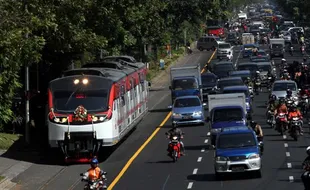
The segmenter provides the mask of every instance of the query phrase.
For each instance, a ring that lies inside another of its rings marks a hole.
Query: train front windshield
[[[108,90],[104,89],[98,89],[100,90],[74,91],[63,90],[55,91],[53,94],[53,98],[54,106],[55,110],[59,111],[68,112],[74,112],[77,107],[81,105],[88,111],[104,111],[108,110]]]

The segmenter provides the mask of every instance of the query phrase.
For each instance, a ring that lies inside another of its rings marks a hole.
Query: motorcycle
[[[301,54],[304,55],[305,53],[305,47],[303,45],[301,48]]]
[[[272,128],[274,128],[276,123],[274,113],[273,111],[268,110],[267,115],[267,119],[268,117],[267,123],[271,125]]]
[[[298,139],[299,134],[300,136],[300,124],[301,126],[300,118],[298,117],[293,117],[291,121],[290,122],[290,135],[296,142]]]
[[[261,85],[261,81],[259,80],[257,81],[255,81],[254,86],[254,92],[257,94],[255,95],[259,95],[259,91],[262,91]]]
[[[277,117],[276,126],[277,131],[282,135],[284,134],[282,133],[286,130],[287,124],[287,118],[285,113],[279,113]]]
[[[173,136],[169,144],[169,148],[168,149],[169,155],[173,160],[173,162],[177,162],[177,161],[181,156],[181,146],[180,141],[178,136]]]
[[[192,50],[190,46],[187,46],[187,52],[188,54],[192,54],[193,51]]]
[[[264,150],[264,145],[262,137],[260,137],[256,136],[258,142],[258,146],[259,144],[261,154],[263,154]]]
[[[267,83],[267,87],[268,91],[271,91],[272,83],[272,79],[273,81],[272,77],[268,77],[267,80],[268,80]]]
[[[100,179],[96,180],[92,180],[86,179],[84,178],[84,174],[82,173],[79,175],[83,177],[82,180],[83,182],[87,182],[86,183],[84,186],[84,190],[100,190],[107,189],[106,184],[105,186],[105,181],[108,179],[101,177]],[[103,175],[107,175],[107,172],[103,172]]]
[[[293,46],[291,47],[290,48],[289,52],[291,56],[293,56],[293,52],[294,50]]]
[[[295,102],[291,99],[287,99],[289,100],[286,100],[286,105],[288,109],[290,109],[294,103]]]
[[[307,114],[308,110],[308,97],[305,93],[301,98],[300,105],[302,114],[305,115],[303,114]]]

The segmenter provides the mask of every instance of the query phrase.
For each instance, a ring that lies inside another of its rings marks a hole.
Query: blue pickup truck
[[[217,134],[224,128],[234,126],[247,126],[247,116],[245,94],[243,93],[235,93],[233,94],[226,94],[208,95],[208,116],[206,120],[209,124],[209,126],[211,133],[211,144],[215,146]]]
[[[172,104],[174,101],[177,97],[193,95],[198,96],[203,102],[202,89],[202,85],[201,78],[200,67],[198,64],[197,66],[177,67],[172,67],[170,70],[170,74],[171,84],[170,88],[171,92]]]
[[[262,154],[262,145],[257,140],[255,132],[251,128],[246,126],[242,127],[237,126],[233,127],[225,128],[218,134],[215,151],[214,166],[215,170],[215,174],[218,180],[221,180],[224,176],[226,174],[245,172],[252,172],[256,174],[256,177],[261,178],[262,176],[261,172],[262,166],[262,162],[261,158]]]

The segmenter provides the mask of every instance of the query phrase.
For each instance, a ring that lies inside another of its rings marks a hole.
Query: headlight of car
[[[173,117],[181,117],[181,114],[177,113],[173,113],[173,115],[172,113]]]
[[[202,114],[202,112],[200,111],[196,111],[198,112],[194,112],[193,115],[194,116],[201,116]]]
[[[221,132],[221,128],[217,128],[215,129],[211,129],[211,133],[217,133]]]
[[[227,161],[228,159],[226,157],[218,156],[214,159],[217,161]]]
[[[255,159],[260,157],[260,155],[258,154],[252,154],[247,158],[250,159]]]

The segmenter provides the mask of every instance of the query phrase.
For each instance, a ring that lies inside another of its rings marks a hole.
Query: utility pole
[[[25,64],[25,92],[26,96],[25,111],[25,140],[28,145],[30,142],[30,124],[29,126],[30,120],[30,102],[29,77],[29,64],[28,59],[27,62]],[[25,16],[28,15],[27,0],[24,0],[24,10]],[[27,40],[29,36],[28,30],[27,30],[25,35],[25,39]]]

